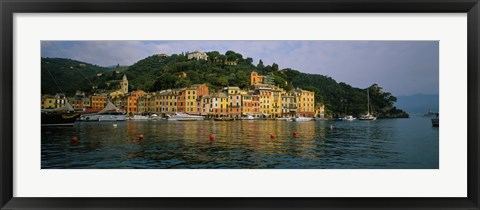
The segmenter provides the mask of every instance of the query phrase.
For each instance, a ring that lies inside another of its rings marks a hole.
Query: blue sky
[[[224,54],[228,49],[242,54],[244,58],[252,57],[256,65],[261,58],[265,65],[276,63],[282,68],[292,68],[302,72],[320,74],[330,76],[338,82],[344,82],[355,87],[364,88],[374,83],[378,84],[387,91],[397,95],[411,95],[420,93],[427,94],[439,94],[439,43],[435,41],[228,41],[41,41],[41,57],[54,57],[69,58],[102,66],[109,66],[118,64],[125,65],[130,65],[148,56],[161,53],[172,54],[198,50],[203,51],[218,51]]]

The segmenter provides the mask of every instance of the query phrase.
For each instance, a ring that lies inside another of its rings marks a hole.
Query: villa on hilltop
[[[208,56],[207,53],[198,51],[193,51],[195,52],[191,52],[187,54],[187,58],[190,60],[194,59],[199,60],[208,60]]]

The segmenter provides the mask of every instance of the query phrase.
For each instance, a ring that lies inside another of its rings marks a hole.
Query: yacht
[[[167,115],[169,121],[189,121],[204,120],[204,116],[192,115],[187,114],[183,113],[177,113],[174,115]]]
[[[294,120],[292,121],[299,122],[311,121],[314,119],[310,117],[295,117],[291,119]]]
[[[358,119],[350,115],[347,116],[343,117],[343,120],[348,121],[352,121]]]
[[[371,114],[369,109],[370,105],[369,100],[369,89],[367,89],[367,114],[365,115],[361,115],[359,119],[360,120],[376,120],[377,118]]]
[[[126,119],[124,112],[119,109],[113,104],[109,101],[108,102],[105,108],[99,112],[98,113],[86,114],[81,115],[79,119],[81,121],[125,121]]]
[[[276,120],[283,121],[292,121],[292,118],[290,117],[283,117],[281,118],[276,118]]]
[[[67,102],[66,103],[63,107],[52,109],[45,109],[41,110],[41,126],[73,126],[75,121],[80,115],[80,113],[74,111],[74,110],[71,105]]]

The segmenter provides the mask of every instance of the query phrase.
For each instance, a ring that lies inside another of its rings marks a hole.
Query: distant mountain
[[[414,94],[416,95],[404,96],[399,96],[397,97],[397,101],[395,105],[399,108],[411,114],[417,113],[418,114],[422,114],[426,113],[430,111],[437,112],[439,111],[439,95],[427,94]]]

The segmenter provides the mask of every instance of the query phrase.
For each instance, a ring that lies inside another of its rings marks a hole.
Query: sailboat
[[[80,115],[81,116],[79,120],[84,121],[123,121],[127,120],[125,114],[112,103],[109,100],[108,102],[104,109],[97,113]]]
[[[376,120],[376,117],[371,114],[369,109],[370,105],[369,98],[369,89],[367,89],[367,114],[365,115],[361,115],[359,119],[360,120]]]
[[[72,107],[67,101],[63,107],[61,107],[53,109],[42,109],[41,112],[41,126],[73,126],[75,121],[80,115],[79,113],[74,111],[73,107]]]

